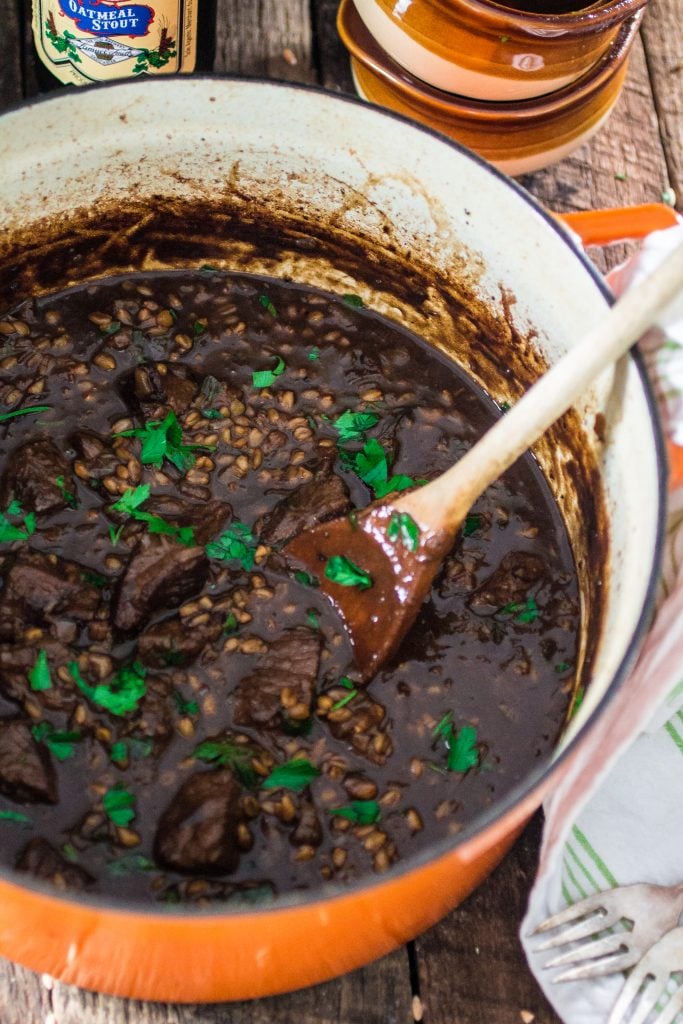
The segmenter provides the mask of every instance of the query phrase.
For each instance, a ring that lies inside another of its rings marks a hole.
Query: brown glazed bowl
[[[351,0],[342,0],[337,19],[339,33],[350,54],[355,84],[360,97],[415,119],[472,149],[506,173],[516,175],[533,171],[562,159],[587,140],[604,124],[619,96],[627,70],[629,53],[643,14],[634,15],[620,27],[615,38],[597,62],[579,79],[551,94],[512,102],[486,102],[444,92],[426,84],[399,65],[370,34]]]
[[[489,0],[354,0],[358,13],[371,34],[391,58],[422,81],[444,91],[478,99],[504,102],[531,98],[560,90],[588,72],[613,44],[622,25],[646,5],[646,0],[596,0],[592,3],[546,2],[499,3]],[[532,10],[517,10],[518,5]]]
[[[351,292],[456,360],[497,402],[513,401],[605,312],[612,300],[606,285],[564,229],[523,190],[483,161],[428,129],[349,97],[280,83],[183,77],[66,91],[0,117],[0,311],[11,309],[25,297],[132,270],[211,265],[290,279],[336,292]],[[459,833],[388,869],[343,887],[329,883],[254,907],[154,905],[61,890],[5,866],[0,867],[0,954],[70,984],[128,997],[187,1002],[252,998],[313,984],[377,958],[436,922],[482,880],[510,846],[521,827],[602,720],[629,669],[650,620],[661,549],[665,473],[662,440],[652,397],[640,360],[633,355],[618,373],[606,372],[533,450],[562,512],[573,549],[581,591],[582,625],[576,682],[586,686],[586,697],[553,755],[540,759],[532,773]],[[463,306],[485,332],[460,330],[452,311]]]

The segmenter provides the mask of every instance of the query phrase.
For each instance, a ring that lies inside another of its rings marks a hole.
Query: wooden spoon
[[[565,411],[596,376],[615,361],[651,326],[657,314],[683,289],[683,244],[668,256],[656,272],[625,293],[581,342],[568,351],[454,466],[428,484],[409,493],[375,503],[356,515],[317,525],[294,538],[284,547],[285,556],[319,579],[321,589],[337,607],[348,630],[362,678],[367,682],[395,651],[412,624],[446,554],[452,549],[457,533],[473,502]]]

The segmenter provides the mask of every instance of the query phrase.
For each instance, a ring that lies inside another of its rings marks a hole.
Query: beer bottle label
[[[63,83],[84,84],[140,75],[192,72],[195,67],[198,0],[153,0],[153,5],[122,0],[33,0],[33,33],[38,56],[52,74]]]

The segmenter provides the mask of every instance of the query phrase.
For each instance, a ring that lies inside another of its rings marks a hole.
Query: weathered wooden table
[[[0,1024],[274,1024],[408,1024],[415,1019],[440,1024],[559,1024],[528,971],[516,936],[534,874],[541,829],[540,813],[493,876],[464,904],[408,947],[337,980],[289,995],[250,1002],[215,1005],[174,1005],[142,1003],[86,993],[0,960]],[[524,185],[553,210],[577,210],[658,200],[670,188],[683,200],[683,13],[680,0],[651,0],[641,35],[635,47],[624,92],[608,124],[592,142],[558,165],[523,178]],[[215,71],[317,83],[335,91],[353,91],[347,58],[335,32],[336,0],[218,0]],[[38,92],[27,10],[31,0],[0,0],[0,109]],[[622,247],[591,253],[603,270],[623,256]]]

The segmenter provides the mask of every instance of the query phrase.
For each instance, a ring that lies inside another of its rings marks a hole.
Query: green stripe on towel
[[[589,885],[595,892],[600,891],[601,887],[599,883],[593,876],[586,865],[585,865],[572,845],[571,846],[568,840],[565,845],[565,851],[569,854],[585,877]]]
[[[607,882],[609,886],[614,887],[618,885],[618,881],[578,827],[575,824],[572,828],[572,834],[591,859],[599,871]],[[596,887],[601,889],[601,886]]]
[[[563,859],[563,866],[567,878],[574,886],[577,891],[580,898],[585,898],[587,894],[574,874],[571,866],[565,856]],[[569,902],[576,902],[570,899]]]
[[[673,724],[673,720],[669,720],[665,725],[665,729],[682,754],[683,752],[683,739]]]

